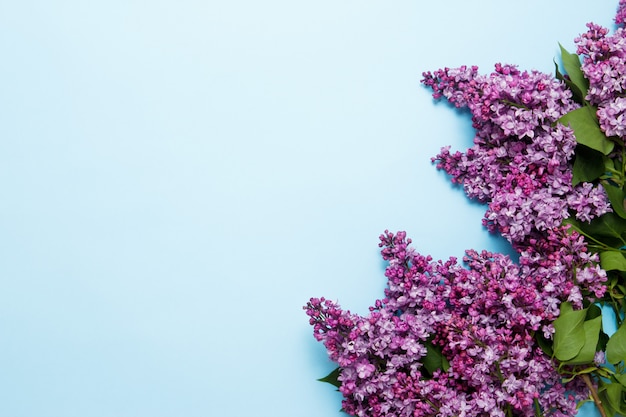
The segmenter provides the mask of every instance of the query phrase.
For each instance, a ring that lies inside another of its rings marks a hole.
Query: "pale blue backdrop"
[[[481,229],[482,207],[468,202],[429,161],[444,144],[463,150],[472,140],[470,120],[447,106],[434,103],[419,82],[422,71],[474,63],[489,72],[497,61],[552,72],[560,41],[569,49],[587,21],[610,25],[618,1],[503,1],[239,0],[225,1],[205,0],[1,0],[0,11],[0,417],[167,417],[182,416],[339,417],[340,397],[330,386],[314,381],[334,368],[313,338],[301,306],[312,296],[326,296],[361,314],[381,295],[384,284],[377,237],[384,229],[408,231],[419,250],[439,258],[462,255],[465,248],[508,250],[502,242]]]

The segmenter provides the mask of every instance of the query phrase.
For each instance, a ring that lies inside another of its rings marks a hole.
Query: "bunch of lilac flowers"
[[[316,339],[323,342],[331,359],[340,365],[340,390],[344,396],[343,409],[349,414],[362,417],[397,416],[535,416],[570,416],[575,414],[576,403],[587,396],[586,387],[576,380],[563,385],[553,362],[537,343],[537,337],[550,338],[553,331],[551,323],[559,313],[558,305],[567,299],[580,305],[580,287],[587,291],[605,274],[585,256],[585,245],[580,237],[573,239],[560,227],[551,232],[545,244],[525,253],[518,265],[505,255],[486,252],[467,251],[464,268],[453,258],[445,262],[437,262],[414,251],[404,232],[386,233],[380,237],[383,257],[388,263],[385,274],[388,280],[384,299],[376,301],[368,316],[362,317],[344,310],[331,300],[312,298],[305,308],[313,326]],[[576,273],[590,277],[586,283],[575,283],[571,279]],[[561,243],[564,238],[570,246],[565,248]]]
[[[487,76],[479,74],[477,68],[444,69],[424,74],[423,83],[433,89],[435,99],[443,97],[456,106],[469,108],[476,133],[473,146],[464,153],[459,152],[451,153],[447,147],[433,160],[452,177],[452,181],[463,185],[467,197],[489,204],[482,223],[491,231],[500,233],[516,247],[527,247],[530,243],[530,239],[540,237],[548,230],[559,226],[572,212],[579,219],[588,221],[609,211],[609,204],[602,188],[586,182],[573,186],[571,161],[577,142],[572,129],[556,122],[560,117],[580,106],[572,99],[572,94],[562,82],[549,75],[537,72],[521,72],[516,67],[497,64],[493,73]]]
[[[626,91],[626,32],[622,26],[610,36],[608,29],[593,23],[589,23],[587,32],[576,38],[577,48],[577,53],[583,57],[582,71],[589,82],[589,89],[586,98],[590,103],[598,108],[597,114],[601,128],[609,136],[617,136],[623,140],[626,136],[626,99],[624,95]],[[623,21],[625,12],[623,7],[617,17],[618,21]]]
[[[359,417],[484,416],[574,416],[579,402],[593,398],[602,416],[626,414],[626,325],[620,326],[626,309],[626,65],[626,0],[620,0],[615,22],[620,27],[614,32],[589,22],[587,31],[575,39],[578,56],[562,51],[567,75],[518,70],[517,66],[497,64],[492,74],[482,75],[476,67],[446,68],[423,74],[423,84],[432,89],[434,99],[444,98],[456,107],[469,110],[476,133],[473,146],[462,153],[446,147],[432,160],[463,188],[468,197],[487,205],[483,226],[507,239],[520,257],[515,261],[503,254],[468,250],[460,265],[455,258],[438,262],[413,250],[404,231],[380,235],[381,256],[387,261],[385,298],[376,301],[366,316],[357,315],[324,298],[312,298],[305,307],[316,339],[324,344],[330,357],[339,367],[324,380],[336,384],[343,395],[343,411]],[[597,304],[609,303],[615,311],[618,331],[610,337],[603,332]]]

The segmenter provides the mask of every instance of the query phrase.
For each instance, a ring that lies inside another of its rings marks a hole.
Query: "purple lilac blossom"
[[[386,231],[380,238],[383,258],[388,264],[385,273],[388,280],[384,299],[377,300],[367,316],[360,316],[341,309],[337,303],[323,298],[312,298],[305,308],[313,326],[316,339],[323,342],[331,359],[339,365],[343,409],[349,414],[362,417],[421,416],[534,416],[538,405],[545,416],[570,416],[575,414],[576,402],[586,397],[587,389],[576,381],[564,385],[552,359],[541,350],[534,335],[539,332],[549,339],[553,333],[552,322],[559,314],[558,304],[567,300],[580,307],[579,292],[602,291],[606,275],[597,265],[597,257],[588,255],[582,237],[557,227],[542,241],[523,253],[518,265],[505,255],[487,252],[468,251],[463,260],[468,268],[458,265],[456,258],[435,262],[413,250],[404,232],[393,234]],[[449,368],[441,367],[431,372],[423,365],[430,349],[439,349],[449,364]]]
[[[575,39],[577,46],[577,52],[582,58],[581,70],[589,82],[589,88],[585,98],[592,105],[597,107],[597,115],[601,128],[607,136],[618,138],[623,141],[626,139],[626,100],[623,96],[626,92],[626,30],[621,26],[611,35],[608,29],[593,23],[587,23],[587,31]],[[621,0],[615,20],[618,25],[622,26],[626,21],[626,2]]]
[[[551,339],[561,303],[567,301],[578,309],[605,296],[607,273],[600,268],[598,254],[589,254],[584,238],[561,224],[570,216],[586,223],[612,210],[602,187],[587,182],[572,186],[572,159],[577,142],[571,129],[557,122],[561,116],[579,107],[564,83],[537,71],[521,71],[515,66],[498,64],[490,75],[481,75],[475,65],[424,73],[423,83],[432,89],[434,99],[444,98],[458,108],[469,109],[476,132],[473,146],[464,153],[445,148],[432,160],[450,175],[453,182],[463,186],[467,196],[488,205],[483,221],[488,230],[505,236],[520,255],[518,264],[505,255],[467,250],[463,267],[453,258],[435,262],[411,248],[404,232],[381,234],[382,257],[387,261],[385,299],[377,300],[367,316],[353,314],[328,299],[313,297],[305,307],[317,340],[323,342],[331,359],[339,365],[343,408],[348,414],[365,417],[444,416],[570,416],[576,414],[576,403],[586,397],[589,390],[577,378],[564,385],[557,370],[558,363],[540,349],[537,338]],[[589,22],[587,32],[576,38],[577,52],[583,59],[581,68],[590,85],[585,100],[596,108],[600,128],[610,137],[626,140],[626,31],[621,27],[610,36],[608,29]],[[620,0],[615,20],[618,26],[626,24],[626,0]],[[446,358],[433,370],[430,360],[434,351]],[[593,361],[599,365],[605,359],[599,351]]]
[[[526,248],[531,237],[544,234],[548,230],[558,226],[572,214],[581,220],[588,221],[609,211],[610,206],[602,188],[585,183],[573,187],[571,162],[577,142],[571,129],[555,122],[564,114],[577,108],[571,93],[562,82],[549,75],[534,71],[520,71],[515,66],[496,64],[494,72],[487,76],[479,73],[477,67],[463,67],[424,73],[423,83],[432,89],[434,98],[444,98],[457,107],[467,108],[471,113],[476,134],[473,146],[464,153],[459,152],[451,153],[449,147],[444,147],[433,161],[450,175],[454,183],[462,184],[468,197],[488,204],[483,221],[488,230],[501,234],[517,248]]]
[[[617,25],[624,25],[626,22],[626,0],[620,0],[618,8],[615,19],[614,20]]]

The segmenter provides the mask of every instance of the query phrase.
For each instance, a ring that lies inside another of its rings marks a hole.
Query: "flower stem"
[[[581,377],[589,389],[590,390],[590,394],[601,416],[602,417],[607,417],[606,411],[605,411],[601,401],[589,375],[587,374],[580,374]]]
[[[535,417],[542,417],[541,408],[539,402],[537,398],[533,399],[535,412]]]

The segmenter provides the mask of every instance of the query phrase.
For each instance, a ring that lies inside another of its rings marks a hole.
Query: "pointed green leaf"
[[[622,271],[626,271],[626,259],[622,253],[618,251],[605,251],[600,253],[600,264],[602,268],[607,271],[616,270]]]
[[[563,82],[569,88],[572,93],[573,100],[581,105],[585,103],[585,94],[583,94],[579,87],[578,87],[569,79],[564,77],[560,71],[558,65],[556,61],[554,61],[555,67],[556,68],[555,73],[555,78]]]
[[[568,52],[563,46],[559,44],[561,52],[561,57],[565,71],[574,85],[578,88],[584,97],[587,93],[589,85],[589,81],[585,78],[581,68],[581,62],[579,56],[575,54]]]
[[[625,390],[626,388],[626,374],[616,374],[615,377],[618,382],[622,385]]]
[[[605,190],[614,211],[619,217],[626,219],[626,210],[624,206],[624,197],[625,197],[623,189],[606,181],[602,181],[602,185]]]
[[[444,357],[440,350],[430,343],[426,343],[427,352],[426,356],[422,358],[422,362],[427,371],[432,375],[437,369],[441,369],[446,372],[449,367],[449,361]]]
[[[594,219],[589,223],[582,222],[571,218],[566,220],[562,223],[570,225],[573,229],[586,236],[593,236],[594,239],[602,242],[612,247],[620,247],[624,245],[624,235],[626,235],[626,219],[623,219],[611,212]]]
[[[553,62],[555,66],[555,78],[561,81],[564,81],[565,79],[559,68],[559,66],[555,59]]]
[[[541,331],[537,332],[536,332],[534,336],[537,343],[543,352],[548,356],[553,356],[553,350],[552,341],[546,338]]]
[[[560,307],[560,315],[553,323],[555,331],[553,346],[554,356],[559,360],[564,362],[571,360],[577,356],[585,344],[585,335],[584,322],[587,310],[573,310],[570,302],[563,302]]]
[[[584,145],[580,144],[576,147],[576,152],[573,167],[573,177],[572,184],[576,185],[581,182],[592,182],[604,174],[605,174],[604,159],[605,158],[603,154]]]
[[[584,321],[583,325],[584,331],[584,343],[578,354],[572,359],[565,362],[572,365],[580,365],[590,363],[592,363],[595,355],[602,323],[602,317],[598,316],[590,320]]]
[[[622,361],[626,361],[626,325],[622,324],[617,330],[610,338],[607,344],[606,349],[606,358],[608,362],[612,364],[616,364]]]
[[[606,344],[608,343],[609,337],[603,330],[600,333],[598,343],[596,350],[597,351],[605,351],[606,349]]]
[[[586,310],[587,310],[586,320],[588,321],[597,318],[595,317],[600,317],[602,314],[602,310],[599,306],[595,304],[591,304]]]
[[[326,376],[322,378],[318,379],[318,381],[323,382],[325,382],[335,386],[339,388],[341,386],[341,382],[338,380],[339,374],[340,376],[341,368],[337,367]]]
[[[584,226],[586,230],[596,236],[603,237],[608,237],[621,238],[625,230],[626,222],[625,220],[620,218],[612,213],[607,213],[604,215],[595,219],[587,225]]]
[[[564,125],[569,126],[573,129],[577,142],[584,145],[601,152],[606,156],[614,149],[614,142],[610,141],[601,130],[595,116],[596,110],[589,106],[584,106],[563,115],[558,121]]]
[[[621,170],[621,161],[617,160],[618,159],[614,160],[606,157],[604,159],[604,164],[606,171],[617,170]]]

